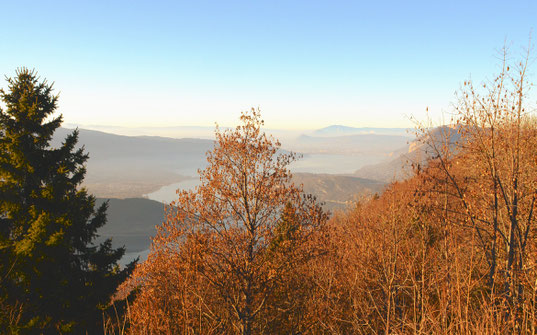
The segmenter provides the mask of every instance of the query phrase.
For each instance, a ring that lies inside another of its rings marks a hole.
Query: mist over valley
[[[145,258],[156,226],[162,222],[166,206],[177,198],[177,190],[192,190],[199,185],[198,169],[207,167],[206,153],[213,148],[214,141],[210,135],[209,127],[135,128],[97,127],[102,130],[119,131],[124,134],[149,134],[162,133],[173,134],[175,138],[150,135],[127,136],[104,131],[79,128],[79,143],[89,154],[86,178],[83,185],[102,202],[109,200],[108,224],[100,232],[103,238],[112,237],[115,246],[126,246],[127,254],[123,264],[138,256]],[[412,136],[405,128],[357,128],[338,126],[332,126],[304,133],[266,130],[267,134],[275,133],[287,136],[281,139],[282,150],[297,152],[299,158],[290,165],[294,184],[303,185],[305,192],[314,195],[323,202],[326,209],[333,210],[343,209],[366,197],[382,191],[388,180],[381,176],[388,174],[402,162],[400,155],[407,152]],[[59,128],[51,144],[58,147],[62,139],[75,129]],[[194,137],[180,137],[187,134]]]

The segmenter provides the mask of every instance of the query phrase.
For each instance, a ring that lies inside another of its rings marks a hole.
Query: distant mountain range
[[[151,136],[124,136],[92,130],[80,129],[79,144],[84,146],[90,157],[88,162],[85,184],[92,193],[104,198],[120,198],[139,197],[157,190],[163,186],[179,182],[197,176],[197,169],[206,167],[206,152],[212,149],[214,141],[206,139],[185,138],[179,139]],[[326,156],[322,154],[352,155],[356,155],[356,170],[368,162],[379,162],[389,157],[394,151],[407,146],[408,137],[397,135],[360,134],[330,137],[318,137],[307,135],[298,136],[288,147],[294,151],[310,154],[321,154],[313,157],[306,155],[297,166],[301,172],[316,172],[315,166],[324,165],[323,172],[330,172],[328,167],[332,164],[335,170],[340,167],[334,156]],[[73,129],[60,128],[56,133],[52,142],[56,147]],[[312,166],[312,170],[308,170],[308,166]]]
[[[351,127],[340,125],[332,125],[327,127],[317,130],[312,133],[313,136],[327,136],[332,137],[336,136],[357,135],[369,134],[382,135],[391,135],[404,136],[408,137],[411,136],[412,129],[406,128],[381,128],[363,127],[359,128]]]
[[[174,138],[191,138],[214,139],[214,126],[187,126],[143,127],[126,127],[116,126],[65,124],[64,127],[71,129],[78,128],[98,131],[120,135],[129,136],[158,136]],[[313,136],[326,136],[330,137],[339,136],[365,134],[388,135],[412,136],[412,129],[406,128],[353,127],[341,125],[331,125],[323,128],[314,130],[301,129],[265,129],[266,132],[278,138],[283,141],[297,137],[301,134],[305,134]],[[225,130],[230,128],[221,126],[220,129]]]
[[[205,139],[176,139],[152,136],[123,136],[90,130],[80,129],[79,144],[84,146],[90,157],[87,164],[87,172],[85,184],[91,192],[101,197],[121,198],[130,197],[140,197],[145,194],[158,190],[160,187],[184,180],[188,176],[194,176],[198,168],[206,165],[205,153],[213,147],[213,141]],[[56,131],[51,145],[57,146],[73,129],[60,128]]]
[[[80,129],[79,144],[84,146],[90,156],[85,183],[90,192],[101,198],[98,203],[109,199],[108,224],[99,231],[103,238],[113,237],[115,246],[126,245],[128,254],[124,262],[139,255],[146,255],[150,244],[150,237],[155,235],[155,226],[164,220],[164,204],[140,197],[164,186],[176,183],[197,175],[196,170],[206,166],[205,153],[213,147],[213,141],[209,139],[186,138],[178,139],[153,136],[124,136],[92,130]],[[404,173],[411,173],[406,162],[410,159],[417,159],[418,153],[425,150],[418,142],[409,142],[411,138],[402,128],[383,129],[379,128],[355,128],[340,126],[331,126],[306,135],[297,136],[294,140],[294,148],[306,153],[305,162],[300,167],[300,171],[307,170],[308,163],[314,165],[320,161],[336,166],[343,162],[336,157],[359,157],[357,165],[367,163],[368,158],[381,163],[368,166],[357,166],[354,175],[344,175],[309,173],[294,173],[293,183],[303,184],[306,192],[316,195],[328,209],[344,208],[363,197],[382,192],[387,182],[404,177]],[[60,128],[56,133],[52,143],[56,147],[73,129]],[[437,131],[432,137],[439,137]]]
[[[190,138],[209,139],[211,140],[215,138],[215,126],[177,126],[155,127],[129,127],[98,125],[86,125],[68,124],[64,127],[71,129],[77,128],[102,132],[125,136],[133,136],[137,137],[142,136],[152,136],[165,137],[175,139]],[[305,131],[299,130],[273,129],[265,129],[266,132],[283,141],[297,137]],[[229,127],[219,126],[221,132],[232,128]]]
[[[362,134],[354,134],[356,135],[333,136],[319,136],[301,135],[293,142],[288,144],[290,148],[296,151],[308,153],[350,154],[364,154],[389,157],[392,152],[408,145],[410,138],[406,136],[396,135]]]

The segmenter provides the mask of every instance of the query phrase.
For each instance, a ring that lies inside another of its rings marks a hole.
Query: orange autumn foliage
[[[139,293],[131,308],[132,332],[163,334],[192,333],[230,333],[247,334],[271,333],[283,323],[293,324],[293,316],[301,306],[291,292],[282,292],[281,288],[292,280],[300,284],[292,273],[319,252],[318,247],[310,242],[315,234],[321,230],[327,217],[313,197],[304,195],[301,189],[290,183],[291,174],[286,167],[295,159],[295,154],[279,152],[280,143],[261,132],[262,121],[258,110],[241,115],[242,125],[233,130],[217,133],[214,151],[207,153],[208,167],[200,173],[201,185],[193,191],[180,191],[178,200],[171,204],[166,221],[159,227],[147,261],[138,267],[129,285],[139,286]]]
[[[537,195],[537,122],[528,111],[530,107],[526,101],[526,62],[519,63],[516,73],[511,74],[505,64],[500,75],[481,91],[467,81],[456,109],[452,127],[437,128],[419,127],[422,148],[428,160],[415,163],[415,175],[406,181],[392,184],[380,197],[365,201],[352,210],[335,216],[329,224],[332,255],[321,260],[316,282],[328,295],[316,302],[325,312],[317,333],[360,334],[380,333],[471,334],[536,333],[537,266],[535,259],[537,248],[535,211]]]
[[[130,331],[134,334],[520,334],[537,333],[537,224],[535,216],[537,193],[537,122],[531,114],[526,99],[526,62],[516,67],[505,65],[499,76],[483,89],[476,89],[470,81],[464,84],[451,126],[434,129],[418,126],[418,143],[426,159],[414,162],[414,176],[406,180],[392,183],[381,195],[364,199],[351,208],[337,213],[329,220],[313,198],[304,196],[300,188],[292,185],[287,167],[296,156],[279,151],[279,143],[260,132],[261,122],[258,110],[242,115],[242,125],[233,131],[217,132],[216,148],[208,155],[209,167],[201,172],[201,186],[193,192],[182,192],[169,211],[167,220],[159,229],[148,260],[140,266],[125,287],[135,288],[137,293],[130,307]]]

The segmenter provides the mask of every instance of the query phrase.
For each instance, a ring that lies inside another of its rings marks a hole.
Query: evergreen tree
[[[88,156],[81,147],[77,149],[78,131],[71,133],[58,148],[51,147],[50,143],[54,132],[61,125],[62,117],[53,115],[57,107],[58,96],[53,94],[52,84],[40,80],[35,71],[24,68],[17,70],[15,78],[7,78],[8,90],[0,90],[0,96],[5,109],[0,109],[0,308],[0,333],[97,333],[102,316],[102,311],[117,287],[132,271],[135,261],[122,270],[117,263],[124,253],[124,248],[113,249],[110,240],[96,245],[97,229],[106,223],[106,203],[95,210],[95,198],[84,189],[79,187],[85,175],[85,166]]]

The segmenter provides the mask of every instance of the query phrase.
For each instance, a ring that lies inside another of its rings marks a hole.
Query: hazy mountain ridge
[[[214,140],[189,138],[177,139],[155,136],[126,136],[107,133],[93,130],[79,129],[79,146],[83,145],[90,156],[87,166],[87,174],[84,184],[90,192],[100,197],[119,198],[141,197],[157,190],[164,186],[180,182],[197,175],[197,169],[206,167],[206,152],[213,148]],[[370,159],[377,161],[389,156],[392,151],[407,142],[407,138],[402,136],[364,134],[323,138],[303,135],[298,138],[303,147],[291,148],[295,151],[304,152],[295,149],[307,149],[319,153],[326,153],[348,155],[363,155],[357,156],[356,163],[363,164]],[[53,145],[57,147],[65,137],[74,130],[61,127],[54,136]],[[307,172],[307,158],[300,161],[300,171]],[[315,158],[318,160],[332,161],[333,157],[321,155]]]
[[[362,127],[358,128],[341,125],[332,125],[314,131],[312,134],[314,136],[323,136],[332,137],[336,136],[359,135],[367,134],[384,135],[410,136],[410,129],[406,128],[388,128]]]
[[[137,137],[147,136],[156,137],[162,137],[174,139],[181,139],[190,138],[215,140],[215,126],[153,126],[131,127],[112,126],[100,125],[89,125],[67,124],[65,128],[77,128],[114,134],[122,136]],[[266,133],[272,135],[283,142],[293,139],[305,132],[311,132],[306,130],[290,129],[265,129]],[[219,126],[219,131],[225,131],[234,129],[234,127]]]
[[[291,149],[302,152],[309,153],[321,153],[360,154],[370,154],[388,157],[390,153],[408,144],[409,138],[405,136],[395,135],[361,134],[354,135],[334,136],[329,137],[327,136],[323,137],[304,135],[299,136],[292,144]]]
[[[90,192],[101,197],[113,197],[118,198],[135,197],[155,191],[163,186],[184,180],[196,173],[197,168],[205,164],[205,153],[213,147],[213,141],[205,139],[176,139],[153,136],[127,136],[112,134],[91,130],[79,129],[79,145],[84,146],[90,157],[87,166],[87,172],[84,184]],[[72,132],[72,129],[61,128],[56,132],[52,142],[54,146],[58,146],[68,134]]]
[[[357,177],[368,178],[388,183],[397,180],[401,180],[411,177],[413,173],[412,164],[426,164],[427,160],[436,155],[433,145],[439,149],[444,145],[448,145],[450,150],[455,150],[457,141],[458,142],[462,139],[457,127],[447,126],[442,126],[432,129],[426,133],[421,135],[406,146],[394,152],[393,157],[381,163],[365,166],[357,170],[353,175]]]

